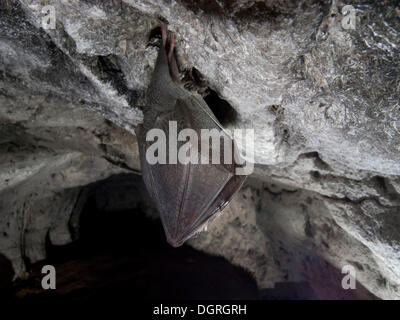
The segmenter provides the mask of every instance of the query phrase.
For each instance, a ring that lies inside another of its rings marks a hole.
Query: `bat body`
[[[179,246],[196,233],[202,230],[208,220],[225,207],[244,182],[246,176],[235,174],[235,169],[239,166],[233,157],[230,163],[224,164],[224,159],[221,155],[220,164],[213,164],[210,157],[214,151],[213,146],[208,147],[210,160],[208,164],[198,163],[180,163],[179,159],[177,163],[157,164],[150,164],[145,155],[153,142],[145,140],[147,133],[154,128],[161,129],[168,138],[170,131],[169,121],[175,121],[178,133],[183,129],[190,128],[201,138],[201,129],[214,129],[221,133],[234,147],[234,142],[224,130],[200,95],[189,92],[180,85],[178,70],[173,51],[174,41],[173,34],[169,32],[170,42],[167,50],[167,32],[166,25],[161,25],[162,41],[152,78],[146,97],[146,105],[143,109],[144,121],[136,130],[138,138],[140,156],[143,180],[151,197],[155,203],[160,214],[168,242],[173,246]],[[187,142],[177,141],[177,149],[181,147]],[[170,157],[168,146],[165,151],[167,161]],[[220,154],[224,156],[224,145],[220,145]],[[201,140],[197,146],[200,153]],[[196,147],[194,143],[191,147]]]

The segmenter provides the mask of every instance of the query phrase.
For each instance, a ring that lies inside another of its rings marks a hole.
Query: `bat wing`
[[[210,159],[209,164],[186,163],[168,164],[149,164],[146,160],[146,152],[149,145],[144,136],[145,132],[141,132],[139,138],[140,152],[143,178],[147,188],[159,211],[168,242],[174,246],[179,246],[200,230],[208,220],[227,205],[236,191],[240,188],[246,177],[239,175],[235,175],[236,164],[212,164]],[[199,97],[191,95],[183,99],[178,99],[173,110],[157,120],[152,125],[163,130],[168,138],[169,130],[168,121],[177,121],[178,131],[185,128],[191,128],[197,132],[199,138],[201,129],[223,129],[203,100]],[[177,143],[179,148],[184,143]]]

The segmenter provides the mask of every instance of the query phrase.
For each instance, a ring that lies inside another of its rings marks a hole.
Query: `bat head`
[[[167,222],[165,223],[163,220],[163,225],[168,243],[174,247],[179,247],[183,245],[185,241],[195,236],[201,232],[207,230],[207,226],[209,222],[217,213],[216,211],[214,214],[204,221],[200,221],[196,223],[192,224],[185,225],[179,224],[172,224],[172,225]],[[168,231],[171,230],[172,232]]]

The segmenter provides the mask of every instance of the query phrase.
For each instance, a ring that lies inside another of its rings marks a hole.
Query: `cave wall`
[[[348,2],[307,0],[299,1],[187,1],[138,0],[112,1],[78,0],[72,1],[4,0],[0,4],[0,252],[12,262],[16,276],[24,276],[26,265],[44,258],[46,241],[61,245],[74,239],[81,204],[85,199],[86,185],[116,174],[139,171],[137,145],[133,129],[143,119],[139,108],[154,65],[158,49],[147,45],[159,15],[168,20],[170,29],[176,33],[178,62],[184,75],[190,77],[195,70],[202,77],[197,89],[210,88],[231,105],[237,116],[227,124],[228,129],[255,128],[255,169],[250,185],[244,188],[208,231],[189,243],[194,247],[224,256],[229,260],[250,270],[262,288],[284,281],[312,280],[313,269],[328,270],[324,263],[339,269],[345,264],[356,265],[358,282],[380,298],[400,298],[400,182],[399,55],[400,9],[396,1],[352,1],[357,17],[355,30],[343,30],[341,9]],[[56,8],[56,29],[41,28],[42,7],[49,4]]]

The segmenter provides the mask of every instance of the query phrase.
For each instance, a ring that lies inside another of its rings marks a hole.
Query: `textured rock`
[[[192,1],[132,0],[103,2],[94,0],[45,1],[56,9],[56,27],[53,31],[41,28],[43,2],[38,0],[4,0],[0,4],[0,251],[11,262],[18,277],[24,273],[26,263],[37,261],[45,256],[45,242],[63,244],[77,236],[79,211],[89,189],[84,186],[115,174],[139,171],[136,141],[133,130],[143,117],[139,109],[155,60],[157,49],[147,45],[160,16],[168,20],[177,37],[177,57],[186,81],[191,78],[195,90],[211,89],[232,106],[235,116],[224,123],[230,128],[255,128],[255,177],[207,232],[191,242],[194,247],[220,255],[250,270],[261,287],[266,288],[283,281],[309,281],[318,292],[318,281],[331,272],[325,263],[339,270],[348,263],[357,268],[357,281],[380,298],[400,298],[400,105],[399,49],[400,9],[396,1],[352,1],[356,11],[356,29],[344,29],[341,24],[344,1]],[[129,208],[142,198],[132,197],[132,201],[122,202]]]

